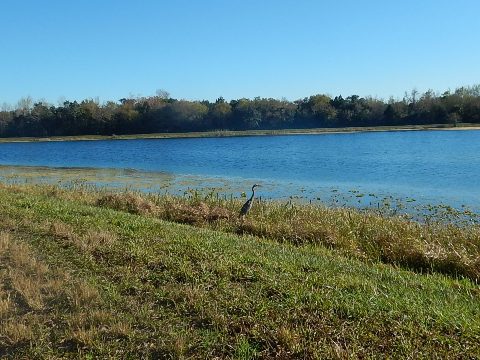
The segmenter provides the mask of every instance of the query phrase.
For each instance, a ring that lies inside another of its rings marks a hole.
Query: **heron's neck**
[[[254,197],[255,191],[253,187],[252,189],[252,195],[251,195],[250,199],[251,201]]]

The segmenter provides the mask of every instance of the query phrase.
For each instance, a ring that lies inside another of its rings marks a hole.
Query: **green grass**
[[[0,355],[9,358],[208,358],[386,358],[480,358],[480,288],[471,280],[438,273],[423,274],[369,259],[354,256],[338,247],[314,241],[294,241],[287,235],[283,242],[267,233],[263,236],[248,235],[244,223],[235,225],[242,231],[233,231],[228,207],[213,209],[211,204],[194,206],[179,199],[146,199],[134,194],[109,195],[82,190],[70,191],[53,187],[0,186]],[[192,225],[180,224],[159,219],[169,208],[172,214],[183,214]],[[267,208],[257,207],[255,215],[266,216]],[[350,223],[356,223],[356,215],[350,212]],[[315,225],[322,229],[326,222]],[[299,215],[288,212],[292,218]]]
[[[404,267],[419,272],[437,272],[470,278],[477,283],[480,279],[480,228],[477,217],[474,223],[451,224],[447,219],[456,219],[457,212],[443,208],[437,215],[431,215],[429,222],[424,225],[401,216],[392,216],[390,209],[360,210],[348,208],[330,208],[320,205],[288,203],[277,201],[257,201],[246,220],[239,219],[238,212],[244,200],[232,198],[228,200],[212,192],[203,193],[195,190],[188,192],[183,196],[158,195],[124,191],[113,193],[82,185],[72,186],[77,191],[65,190],[55,186],[30,186],[29,190],[41,194],[79,201],[86,204],[110,208],[126,212],[143,215],[174,222],[209,228],[227,233],[248,234],[281,242],[286,242],[299,246],[307,244],[318,245],[332,249],[343,255],[369,262],[382,262]]]

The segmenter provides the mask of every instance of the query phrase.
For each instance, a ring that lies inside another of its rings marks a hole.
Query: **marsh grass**
[[[480,289],[471,279],[435,273],[421,274],[384,263],[377,245],[370,240],[376,236],[386,242],[398,239],[399,245],[382,245],[393,252],[408,254],[411,247],[400,243],[403,235],[425,234],[417,243],[438,257],[445,252],[462,249],[452,239],[462,237],[466,248],[468,236],[474,236],[476,230],[422,225],[396,218],[381,218],[378,214],[364,213],[348,209],[331,209],[275,203],[258,202],[244,223],[236,216],[241,200],[191,194],[183,198],[132,193],[91,192],[80,189],[56,189],[46,186],[0,186],[0,318],[0,355],[9,358],[230,358],[234,359],[283,358],[475,358],[480,356]],[[175,224],[173,220],[192,225]]]

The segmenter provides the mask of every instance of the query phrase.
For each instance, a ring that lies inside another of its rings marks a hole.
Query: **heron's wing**
[[[249,210],[251,202],[251,199],[250,199],[245,202],[245,203],[242,207],[240,211],[241,214],[245,213]]]

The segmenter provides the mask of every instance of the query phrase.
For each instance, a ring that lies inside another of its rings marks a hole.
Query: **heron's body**
[[[256,184],[255,183],[252,187],[252,194],[251,196],[245,203],[242,207],[240,211],[240,216],[244,217],[250,210],[252,207],[254,199],[255,191],[255,187],[260,186]]]

